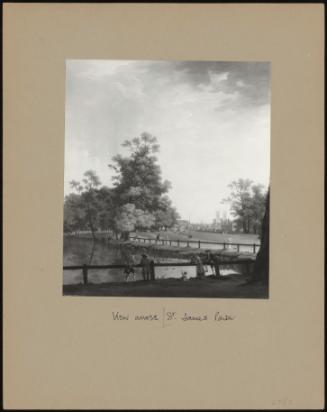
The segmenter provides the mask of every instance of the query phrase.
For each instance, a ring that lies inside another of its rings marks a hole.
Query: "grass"
[[[222,243],[230,241],[231,243],[260,244],[260,239],[258,235],[252,234],[238,234],[234,233],[230,234],[224,233],[218,233],[199,231],[176,232],[168,230],[161,232],[141,232],[133,233],[132,236],[137,236],[149,238],[155,238],[158,233],[162,239],[173,240],[199,240],[211,242],[220,242]],[[193,238],[188,238],[190,234]]]
[[[268,298],[268,291],[266,286],[261,284],[245,284],[245,276],[233,274],[225,276],[219,279],[209,276],[202,279],[193,278],[186,281],[171,278],[152,281],[122,282],[113,282],[109,283],[82,285],[84,284],[70,285],[63,285],[63,293],[66,296],[71,295],[84,296],[118,296],[141,297],[177,297],[200,298],[259,298],[263,299]]]

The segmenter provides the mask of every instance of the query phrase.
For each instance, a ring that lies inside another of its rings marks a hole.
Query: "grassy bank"
[[[63,294],[66,296],[118,296],[141,297],[166,297],[211,298],[268,298],[268,292],[267,287],[261,284],[245,284],[245,279],[243,275],[230,275],[219,279],[212,277],[207,277],[203,279],[190,279],[186,281],[179,279],[162,279],[148,282],[142,281],[126,283],[127,282],[117,282],[98,284],[90,284],[86,286],[81,284],[75,285],[63,285]]]

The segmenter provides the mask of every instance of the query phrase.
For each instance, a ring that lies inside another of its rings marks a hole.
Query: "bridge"
[[[202,249],[213,249],[218,250],[233,249],[239,252],[250,252],[256,254],[259,250],[260,244],[255,243],[251,244],[247,243],[216,242],[212,241],[208,241],[187,239],[180,240],[180,239],[175,240],[171,239],[164,239],[148,238],[136,236],[130,236],[129,239],[135,242],[140,243],[156,245],[160,245],[173,247],[192,247],[193,244],[195,248]]]

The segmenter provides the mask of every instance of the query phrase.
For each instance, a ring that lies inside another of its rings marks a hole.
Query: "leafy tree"
[[[262,184],[258,184],[256,185],[252,185],[252,191],[251,202],[250,207],[252,212],[251,215],[251,221],[252,231],[256,234],[261,234],[262,222],[266,207],[266,193]]]
[[[165,230],[168,228],[173,226],[179,218],[180,217],[175,208],[171,206],[171,201],[167,196],[163,196],[160,200],[159,202],[158,209],[154,212],[155,220],[155,227],[158,229],[164,228]]]
[[[116,173],[113,179],[116,192],[119,196],[122,204],[129,203],[133,203],[138,208],[153,211],[157,209],[160,197],[169,190],[171,184],[167,181],[162,182],[160,166],[157,163],[157,158],[154,154],[158,152],[159,146],[155,137],[147,133],[142,133],[140,137],[136,137],[130,141],[126,140],[121,146],[128,148],[131,154],[125,157],[118,155],[113,158],[113,163],[109,165]]]
[[[115,213],[116,203],[114,195],[113,189],[106,186],[102,186],[97,192],[96,194],[98,213],[98,225],[101,230],[105,231],[114,230],[115,226]]]
[[[84,177],[81,182],[73,180],[70,183],[72,189],[75,189],[80,196],[80,206],[82,210],[85,214],[85,219],[90,230],[92,234],[92,238],[95,239],[96,227],[97,223],[99,206],[98,202],[97,193],[97,189],[101,184],[100,180],[94,171],[89,170],[84,173]]]
[[[135,205],[131,203],[126,203],[128,204],[123,205],[117,214],[115,224],[116,230],[122,233],[123,239],[127,240],[129,233],[138,229],[150,228],[154,223],[154,216],[151,214],[135,207]]]
[[[269,271],[269,235],[270,213],[270,191],[269,189],[265,201],[265,211],[264,216],[262,221],[261,244],[254,266],[251,282],[261,282],[268,287]]]
[[[127,235],[131,230],[149,228],[160,223],[165,226],[170,226],[174,224],[177,214],[171,205],[168,197],[164,196],[168,191],[171,185],[167,180],[163,181],[161,175],[161,171],[156,154],[159,150],[159,146],[155,137],[148,133],[144,132],[140,136],[124,142],[122,146],[128,149],[130,153],[128,156],[117,155],[112,158],[113,163],[109,165],[116,173],[113,178],[114,192],[117,209],[116,228]],[[166,224],[162,224],[163,219]]]
[[[86,216],[84,208],[80,194],[71,193],[65,197],[64,208],[64,232],[77,232],[86,228],[87,225],[86,220]]]
[[[116,173],[113,179],[113,188],[102,186],[100,180],[94,171],[90,170],[85,172],[81,181],[71,181],[70,185],[75,192],[65,198],[65,213],[64,230],[68,231],[89,228],[95,240],[96,229],[100,228],[105,231],[112,230],[118,239],[120,234],[123,238],[128,238],[129,232],[154,227],[172,227],[179,217],[169,198],[166,194],[170,187],[170,182],[162,180],[160,167],[156,156],[159,146],[155,137],[147,133],[142,133],[140,137],[125,141],[122,145],[130,151],[128,156],[118,155],[112,158],[113,162],[110,166]]]
[[[261,224],[265,209],[265,194],[263,190],[263,186],[259,184],[254,184],[250,179],[239,179],[236,181],[231,182],[228,186],[231,191],[230,195],[227,199],[223,199],[223,203],[230,203],[231,213],[234,217],[234,222],[236,222],[239,228],[241,228],[244,233],[251,233],[249,232],[259,233],[260,231]]]

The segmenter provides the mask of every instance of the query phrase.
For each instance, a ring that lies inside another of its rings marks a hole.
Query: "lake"
[[[93,246],[92,240],[85,238],[80,238],[64,236],[63,261],[64,266],[77,266],[85,264],[90,264],[89,261]],[[97,240],[93,252],[92,265],[121,264],[126,264],[126,252],[124,248],[111,248],[105,243]],[[122,269],[90,269],[88,272],[89,283],[125,282],[125,276]],[[196,271],[195,267],[187,266],[180,266],[176,267],[156,267],[155,271],[157,279],[164,278],[181,278],[183,272],[186,272],[186,278],[192,278],[196,276]],[[82,283],[82,270],[63,270],[63,284],[77,284]],[[188,262],[185,259],[163,258],[156,256],[148,256],[157,263],[162,262]],[[138,264],[141,259],[140,254],[129,254],[129,258],[134,264]],[[232,273],[240,273],[234,269],[226,268],[221,270],[221,275],[226,275]],[[136,280],[142,280],[142,268],[135,268],[136,276]],[[206,275],[213,274],[209,266]]]
[[[64,266],[89,264],[90,256],[92,252],[93,244],[92,239],[69,237],[64,236],[64,245],[63,256]],[[92,261],[92,265],[119,264],[126,264],[126,253],[123,248],[111,248],[104,243],[96,240]],[[90,283],[119,282],[125,281],[125,276],[122,269],[92,269],[87,272]],[[187,277],[195,277],[195,267],[187,267],[180,266],[178,267],[156,267],[156,278],[165,278],[170,277],[177,278],[182,276],[182,272],[187,272]],[[82,282],[82,271],[78,270],[65,270],[63,273],[63,284],[77,284]],[[156,263],[163,262],[188,262],[184,259],[164,258],[155,257],[149,255],[150,258],[154,259]],[[138,264],[141,259],[141,254],[135,255],[130,254],[129,257],[134,264]],[[136,276],[136,280],[142,280],[142,268],[135,268]]]

